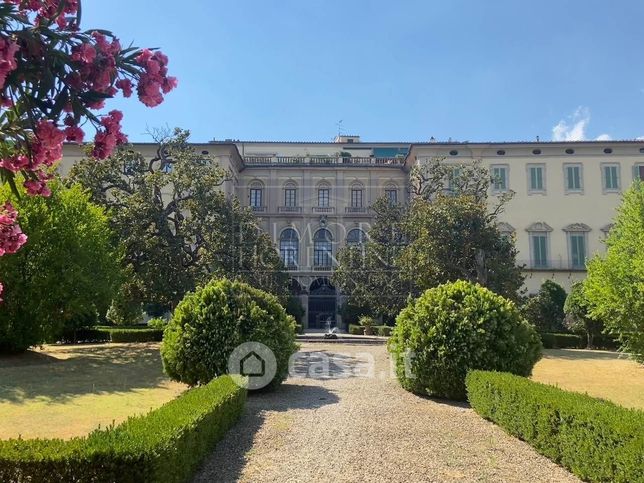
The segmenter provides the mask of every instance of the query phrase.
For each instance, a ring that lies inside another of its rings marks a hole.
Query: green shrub
[[[644,411],[623,408],[612,403],[580,394],[565,391],[510,374],[479,371],[473,371],[468,374],[466,381],[469,402],[477,413],[501,426],[510,433],[529,443],[539,452],[568,469],[582,479],[588,481],[636,482],[642,480],[644,465]]]
[[[160,342],[163,337],[163,331],[156,329],[111,329],[107,330],[110,336],[110,341],[115,343],[140,342]]]
[[[461,281],[440,285],[427,291],[401,311],[389,342],[389,349],[396,365],[397,377],[404,388],[416,393],[462,400],[466,398],[465,377],[469,369],[485,369],[507,371],[528,376],[541,354],[541,345],[538,335],[532,326],[521,317],[514,303],[477,284]]]
[[[364,327],[357,325],[353,324],[349,324],[348,330],[350,335],[363,335],[364,333]]]
[[[120,250],[115,249],[108,216],[102,208],[90,203],[88,194],[78,186],[67,188],[58,181],[51,181],[51,197],[29,196],[20,187],[21,197],[14,195],[9,186],[0,182],[0,200],[10,200],[18,211],[20,225],[28,237],[28,242],[16,254],[0,257],[0,273],[5,287],[0,314],[0,352],[21,352],[32,346],[58,339],[65,330],[74,330],[87,323],[94,323],[96,314],[104,314],[121,280]]]
[[[567,295],[563,287],[551,280],[545,280],[541,286],[538,293],[529,297],[521,308],[521,314],[541,332],[556,332],[564,330],[564,307]]]
[[[585,348],[584,339],[580,335],[563,333],[539,333],[544,348],[549,349],[578,348]]]
[[[373,328],[378,336],[384,336],[389,337],[393,331],[393,327],[384,325],[380,326],[374,326]]]
[[[226,376],[215,380],[207,385],[189,390],[176,399],[145,415],[131,418],[113,429],[97,430],[86,437],[75,438],[68,441],[35,439],[31,440],[16,439],[0,441],[0,481],[14,482],[75,481],[110,482],[182,482],[189,479],[201,461],[241,415],[247,393],[233,381],[231,377]]]
[[[275,355],[277,367],[276,375],[268,387],[279,385],[287,376],[289,358],[298,349],[295,340],[295,322],[285,311],[274,296],[238,281],[221,279],[212,281],[195,292],[187,295],[179,304],[165,330],[161,353],[165,372],[172,378],[192,385],[203,384],[228,371],[228,359],[234,349],[244,342],[257,342],[265,344]]]
[[[148,320],[147,324],[148,328],[150,328],[160,330],[164,330],[167,324],[167,320],[160,317],[156,317]]]

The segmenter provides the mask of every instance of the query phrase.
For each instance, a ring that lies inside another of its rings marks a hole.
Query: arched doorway
[[[327,321],[330,321],[330,326],[335,328],[337,319],[336,294],[336,288],[331,284],[327,278],[318,278],[312,282],[309,292],[308,303],[308,328],[323,329],[327,328]]]

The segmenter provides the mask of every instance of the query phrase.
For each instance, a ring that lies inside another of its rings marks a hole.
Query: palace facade
[[[409,200],[408,184],[411,167],[437,157],[456,166],[481,160],[494,177],[492,196],[511,190],[516,193],[501,216],[500,230],[514,236],[520,265],[525,266],[526,286],[529,292],[536,292],[544,279],[554,279],[568,290],[573,282],[585,278],[585,260],[601,250],[623,192],[637,178],[644,180],[644,141],[521,142],[477,143],[430,142],[426,143],[362,142],[359,136],[338,136],[334,142],[297,142],[219,141],[193,145],[200,152],[214,157],[231,173],[223,188],[228,194],[235,194],[255,212],[263,229],[270,233],[292,279],[293,290],[297,292],[306,310],[304,325],[310,328],[324,328],[328,322],[342,324],[337,311],[342,298],[331,282],[336,254],[344,245],[363,241],[374,217],[370,207],[378,197],[387,196],[393,203],[405,203]],[[80,148],[67,145],[61,169],[64,174],[74,162],[82,157]],[[154,157],[156,145],[143,143],[133,146],[147,156]]]

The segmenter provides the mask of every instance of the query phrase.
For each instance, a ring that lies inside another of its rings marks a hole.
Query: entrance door
[[[308,327],[315,329],[325,329],[330,326],[332,328],[336,326],[336,291],[334,286],[332,286],[327,278],[319,278],[312,283],[310,288],[308,300]]]

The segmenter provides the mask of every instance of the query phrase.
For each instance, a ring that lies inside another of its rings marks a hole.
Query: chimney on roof
[[[334,143],[345,144],[360,143],[360,136],[358,135],[337,135],[334,140]]]

